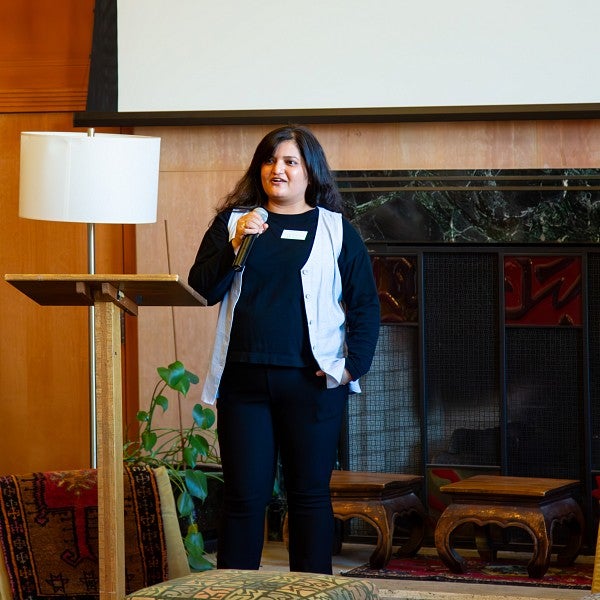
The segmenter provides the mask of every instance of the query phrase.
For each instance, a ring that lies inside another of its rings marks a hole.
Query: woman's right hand
[[[235,236],[231,241],[234,250],[236,254],[245,236],[255,234],[259,235],[265,231],[268,227],[267,223],[263,221],[259,215],[254,211],[252,211],[239,218],[236,224],[236,231]]]

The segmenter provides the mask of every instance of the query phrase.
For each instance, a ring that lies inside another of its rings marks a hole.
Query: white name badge
[[[299,230],[288,230],[283,230],[281,235],[281,239],[305,240],[308,232]]]

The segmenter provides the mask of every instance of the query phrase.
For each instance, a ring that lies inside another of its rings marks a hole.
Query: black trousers
[[[331,472],[335,464],[342,420],[348,396],[348,385],[326,390],[325,378],[315,376],[316,368],[271,367],[267,365],[231,364],[226,367],[221,382],[217,406],[219,443],[224,477],[223,516],[218,538],[217,568],[259,569],[264,540],[265,509],[272,497],[278,450],[280,454],[288,506],[290,571],[331,574],[334,524],[329,487]]]

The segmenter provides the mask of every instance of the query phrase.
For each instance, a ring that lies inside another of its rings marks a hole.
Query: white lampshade
[[[98,134],[90,136],[85,133],[71,132],[21,132],[19,216],[27,218],[54,221],[97,223],[151,223],[156,221],[159,171],[160,138],[134,135],[110,134]]]

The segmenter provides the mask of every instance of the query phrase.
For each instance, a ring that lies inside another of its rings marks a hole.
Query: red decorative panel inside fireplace
[[[506,324],[519,325],[554,326],[582,326],[581,275],[582,264],[580,256],[506,256],[504,261],[505,317]]]
[[[381,323],[418,323],[417,279],[417,264],[415,256],[397,256],[393,257],[375,256],[371,260],[379,297],[381,309]]]

